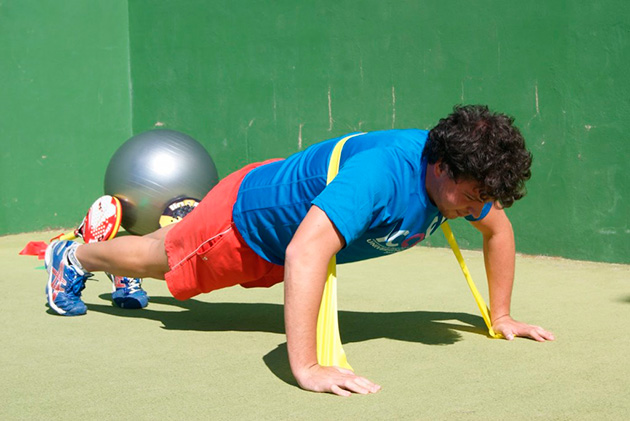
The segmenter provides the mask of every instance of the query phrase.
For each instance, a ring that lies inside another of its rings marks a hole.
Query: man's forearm
[[[495,204],[486,217],[472,223],[483,235],[483,249],[490,299],[491,318],[493,323],[497,318],[510,314],[511,297],[515,271],[515,244],[512,226],[504,210]]]
[[[510,229],[484,237],[484,258],[489,287],[491,318],[493,322],[499,318],[510,314],[511,297],[512,293],[515,270],[515,248],[513,231]]]
[[[285,325],[290,366],[294,375],[299,382],[300,372],[317,363],[316,340],[317,317],[319,309],[325,281],[325,269],[311,267],[305,270],[309,265],[299,259],[286,260],[285,267],[285,283],[284,287],[285,299]]]
[[[342,246],[342,240],[332,224],[323,211],[316,207],[312,207],[294,236],[285,253],[285,324],[287,339],[287,345],[291,369],[299,383],[302,371],[317,364],[317,346],[316,342],[317,320],[327,273],[328,264],[332,256],[336,254]]]

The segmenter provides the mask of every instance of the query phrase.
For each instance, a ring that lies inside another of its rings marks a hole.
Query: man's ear
[[[442,160],[438,160],[434,165],[433,169],[435,177],[438,178],[442,176],[446,171],[445,165],[443,161]]]

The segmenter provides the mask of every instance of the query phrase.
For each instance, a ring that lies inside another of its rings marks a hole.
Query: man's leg
[[[54,242],[47,248],[45,262],[49,276],[46,290],[49,306],[59,314],[71,316],[86,314],[87,308],[81,299],[81,291],[85,288],[85,283],[93,271],[106,271],[114,283],[113,300],[117,306],[127,308],[144,308],[148,303],[148,296],[141,288],[141,277],[164,279],[164,275],[169,269],[164,244],[166,234],[172,226],[159,230],[145,237],[127,236],[104,242],[79,245],[71,241]]]
[[[145,236],[124,236],[104,242],[80,245],[76,250],[76,257],[86,272],[104,271],[116,275],[137,278],[151,277],[157,279],[164,279],[164,275],[169,269],[164,243],[167,232],[175,225],[170,225]]]

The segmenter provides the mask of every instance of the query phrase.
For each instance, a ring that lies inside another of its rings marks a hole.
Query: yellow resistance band
[[[352,370],[348,362],[341,342],[338,324],[337,303],[336,257],[334,255],[328,264],[327,279],[325,285],[318,316],[317,327],[317,355],[318,363],[323,366],[336,366]],[[336,145],[332,153],[329,165],[327,177],[327,185],[331,182],[338,173],[341,154],[342,149],[347,140],[364,133],[357,133],[346,137],[340,140]]]
[[[489,335],[494,338],[501,338],[502,335],[495,333],[492,326],[489,310],[484,300],[473,281],[464,259],[459,248],[449,224],[445,221],[441,226],[443,232],[459,264],[480,311],[489,332]]]
[[[323,366],[336,366],[353,370],[348,362],[341,342],[338,324],[337,297],[336,256],[333,256],[328,265],[327,277],[319,311],[317,325],[317,355],[318,363]],[[493,331],[489,311],[471,276],[448,222],[444,222],[441,227],[448,242],[460,266],[485,322],[491,337],[498,338],[503,337]],[[358,133],[346,137],[339,141],[333,150],[330,161],[327,178],[328,185],[338,173],[342,147],[348,139],[364,133]]]

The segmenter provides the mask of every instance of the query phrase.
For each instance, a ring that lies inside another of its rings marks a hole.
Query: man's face
[[[487,201],[482,200],[480,196],[480,189],[477,182],[468,180],[462,180],[456,181],[451,179],[446,171],[441,170],[438,165],[435,169],[435,180],[430,197],[440,211],[443,216],[449,219],[471,215],[477,219],[480,215],[483,207]]]

